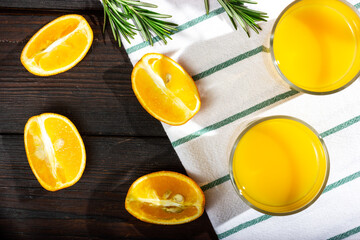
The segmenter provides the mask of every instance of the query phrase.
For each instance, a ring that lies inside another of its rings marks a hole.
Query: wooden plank
[[[102,13],[85,15],[94,32],[94,39],[91,49],[83,60],[71,70],[54,76],[46,77],[38,77],[31,74],[23,67],[19,59],[23,48],[32,35],[44,25],[62,14],[54,13],[39,14],[34,17],[34,12],[22,13],[20,14],[13,13],[9,14],[5,13],[0,14],[0,32],[4,33],[0,37],[0,133],[22,133],[25,123],[31,116],[46,112],[53,112],[65,115],[73,121],[82,134],[91,135],[151,136],[166,136],[160,123],[146,112],[138,102],[131,88],[131,77],[132,66],[124,49],[118,47],[112,39],[111,31],[108,27],[104,35],[102,31]]]
[[[8,238],[23,239],[33,238],[56,239],[82,239],[86,238],[99,239],[107,238],[128,239],[217,239],[206,214],[191,223],[175,226],[160,226],[142,222],[131,216],[124,208],[124,200],[128,189],[133,181],[144,174],[161,170],[169,170],[185,173],[168,140],[164,138],[86,137],[84,139],[88,157],[86,168],[80,181],[73,186],[56,192],[50,192],[43,189],[33,175],[26,159],[23,143],[23,137],[19,135],[0,135],[0,229],[2,234]]]
[[[79,11],[94,10],[101,11],[102,7],[99,0],[78,0],[74,1],[54,0],[48,0],[44,1],[44,0],[39,1],[39,0],[4,0],[0,2],[0,8],[13,8],[20,9],[18,8],[27,9],[37,9],[60,10],[81,10]]]

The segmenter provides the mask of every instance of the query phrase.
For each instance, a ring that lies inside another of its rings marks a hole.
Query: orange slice
[[[23,65],[28,71],[35,75],[42,76],[47,76],[57,74],[69,70],[82,60],[88,51],[93,41],[93,32],[87,21],[81,15],[65,15],[54,20],[43,27],[31,38],[24,48],[20,58]]]
[[[135,217],[143,221],[156,224],[171,225],[186,223],[191,221],[201,216],[204,210],[205,200],[204,194],[197,184],[191,179],[183,174],[167,171],[160,171],[143,176],[136,180],[131,186],[126,196],[125,205],[126,210]]]
[[[29,164],[34,174],[41,185],[47,190],[54,191],[71,186],[79,180],[85,168],[86,158],[85,148],[81,136],[72,122],[67,117],[52,113],[45,113],[40,115],[31,117],[26,124],[24,132],[24,139],[26,152]]]
[[[137,98],[143,107],[155,118],[165,123],[172,125],[180,125],[185,123],[195,115],[199,111],[201,103],[198,90],[191,76],[176,62],[170,58],[164,55],[156,53],[150,53],[143,56],[141,60],[134,66],[131,77],[133,90]]]

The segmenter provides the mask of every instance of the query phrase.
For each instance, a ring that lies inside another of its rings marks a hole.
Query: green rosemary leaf
[[[142,19],[147,26],[156,34],[159,35],[159,37],[163,40],[165,40],[164,36],[160,36],[162,35],[165,33],[169,33],[169,31],[164,28],[163,28],[157,24],[155,23],[157,22],[149,21],[149,19],[145,18],[144,18]]]
[[[207,15],[209,12],[209,0],[204,0],[204,1],[206,12]]]
[[[116,18],[114,18],[112,19],[114,24],[115,24],[115,28],[117,28],[122,34],[125,37],[129,36],[129,37],[133,38],[133,35],[137,34],[133,31],[132,31],[133,29],[136,30],[136,28],[132,28],[132,27],[127,28],[127,27],[123,25],[123,23]]]
[[[146,42],[147,40],[153,46],[153,39],[152,41],[153,34],[159,37],[166,45],[166,38],[171,39],[170,35],[177,30],[176,26],[179,26],[174,23],[159,19],[171,18],[171,15],[163,14],[147,9],[148,8],[157,8],[157,5],[135,0],[103,0],[104,16],[104,22],[103,29],[105,29],[106,23],[108,21],[112,31],[114,38],[119,44],[121,46],[121,36],[123,36],[126,41],[130,43],[130,38],[133,39],[136,34],[140,33]],[[133,23],[130,22],[131,19]]]
[[[163,38],[160,39],[165,40],[165,38],[164,37],[171,33],[169,30],[162,28],[158,25],[153,22],[150,22],[146,20],[148,24],[155,33],[161,33],[160,35],[164,35]],[[158,35],[160,34],[156,34]]]
[[[129,14],[121,12],[120,10],[119,12],[119,7],[116,3],[112,2],[108,2],[107,6],[108,4],[108,6],[112,11],[112,12],[116,13],[117,16],[119,16],[119,18],[126,19],[130,17]]]
[[[241,13],[239,13],[242,17],[247,25],[251,28],[257,33],[259,33],[258,29],[258,25],[257,24],[253,22],[253,20],[246,15]]]
[[[170,18],[173,16],[166,14],[161,14],[154,11],[153,11],[147,9],[143,9],[136,6],[134,6],[134,10],[136,10],[139,14],[140,12],[142,16],[151,16],[157,18]]]
[[[107,5],[105,4],[103,5],[104,11],[104,17],[103,30],[103,34],[105,31],[106,23],[106,19],[107,13],[106,15],[107,9]]]
[[[261,11],[255,10],[249,8],[244,4],[257,4],[257,2],[250,0],[218,0],[219,4],[223,7],[233,25],[236,30],[238,25],[240,25],[250,38],[250,33],[248,29],[252,29],[254,32],[258,33],[261,28],[256,22],[263,21],[267,21],[268,16],[267,13]],[[205,10],[206,8],[208,14],[208,0],[204,0],[205,6]]]
[[[237,21],[247,34],[250,38],[250,35],[248,29],[246,27],[247,23],[245,21],[242,16],[237,13],[236,12],[232,7],[231,9],[232,13],[233,11],[234,17]]]
[[[158,25],[163,27],[164,29],[174,31],[174,32],[177,31],[176,24],[172,25],[168,24],[166,26],[166,22],[158,19],[152,18],[150,16],[149,20],[155,24],[156,23]]]
[[[146,27],[146,23],[143,21],[142,21],[140,17],[135,14],[134,17],[134,19],[136,23],[139,27],[141,31],[140,31],[142,35],[145,40],[145,41],[149,41],[150,45],[152,46],[153,44],[152,37],[149,31],[149,28]]]
[[[114,40],[117,41],[117,38],[118,34],[119,33],[115,32],[115,27],[113,22],[110,18],[109,22],[112,30],[112,32],[114,36]]]
[[[109,11],[109,15],[111,16],[113,21],[116,21],[121,28],[125,28],[123,29],[130,33],[135,34],[132,30],[136,30],[135,26],[132,24],[128,22],[123,20],[122,16],[117,13],[119,12],[113,11]]]
[[[159,7],[157,5],[144,2],[137,1],[125,0],[121,0],[122,4],[125,4],[135,6],[147,7],[151,8],[155,8]]]
[[[233,18],[229,16],[229,18],[235,29],[236,31],[237,29],[237,25],[234,19],[235,18]]]
[[[156,27],[157,26],[152,25],[148,25],[149,28],[160,37],[162,41],[166,44],[167,42],[164,36],[164,33],[160,33]]]
[[[144,11],[143,10],[142,15],[150,17],[159,18],[170,18],[173,16],[169,15],[161,14],[153,13],[150,11],[148,12]]]
[[[218,0],[218,1],[220,4],[222,6],[229,16],[229,17],[233,18],[233,16],[234,18],[233,13],[230,8],[231,6],[228,5],[228,2],[225,1],[227,0],[223,1],[225,0]]]
[[[237,2],[244,3],[253,4],[257,4],[257,2],[250,0],[231,0],[228,2]]]
[[[251,14],[260,16],[262,15],[267,17],[269,16],[266,16],[267,14],[261,11],[253,10],[246,7],[243,6],[245,5],[235,5],[237,9],[241,10],[242,12]]]

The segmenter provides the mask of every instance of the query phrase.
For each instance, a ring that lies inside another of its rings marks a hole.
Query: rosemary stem
[[[103,31],[105,31],[106,23],[109,22],[115,41],[118,41],[119,47],[121,46],[121,35],[128,42],[130,43],[130,38],[133,39],[136,34],[140,32],[145,41],[148,41],[153,46],[153,35],[159,37],[165,44],[167,43],[166,38],[171,39],[170,35],[177,30],[177,24],[168,21],[160,20],[161,19],[170,18],[172,15],[157,13],[157,12],[148,10],[147,8],[157,8],[157,5],[140,1],[141,0],[102,0],[104,12],[104,20]]]

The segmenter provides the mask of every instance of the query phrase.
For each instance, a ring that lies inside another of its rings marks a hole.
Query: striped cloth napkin
[[[316,96],[298,93],[276,78],[270,67],[268,48],[270,32],[276,17],[291,1],[260,1],[254,8],[269,13],[270,18],[269,22],[259,24],[264,28],[259,35],[252,32],[249,39],[242,30],[235,31],[226,14],[216,0],[210,0],[210,13],[205,16],[203,1],[159,0],[155,2],[159,7],[156,11],[173,15],[171,20],[179,24],[178,29],[166,46],[155,37],[155,46],[151,47],[138,36],[130,45],[122,41],[133,65],[146,53],[153,52],[162,53],[179,62],[193,77],[198,87],[201,96],[202,104],[200,111],[191,121],[181,126],[162,125],[187,172],[202,188],[206,197],[206,210],[219,239],[342,239],[347,237],[351,239],[360,239],[360,163],[360,82],[356,81],[349,87],[339,93],[323,96]],[[330,175],[325,191],[315,203],[305,210],[294,215],[277,217],[262,214],[250,208],[242,202],[235,192],[229,179],[229,157],[230,149],[243,124],[257,118],[271,115],[289,115],[303,120],[312,126],[321,134],[329,150],[331,166]],[[359,8],[360,4],[357,0],[349,2]]]

